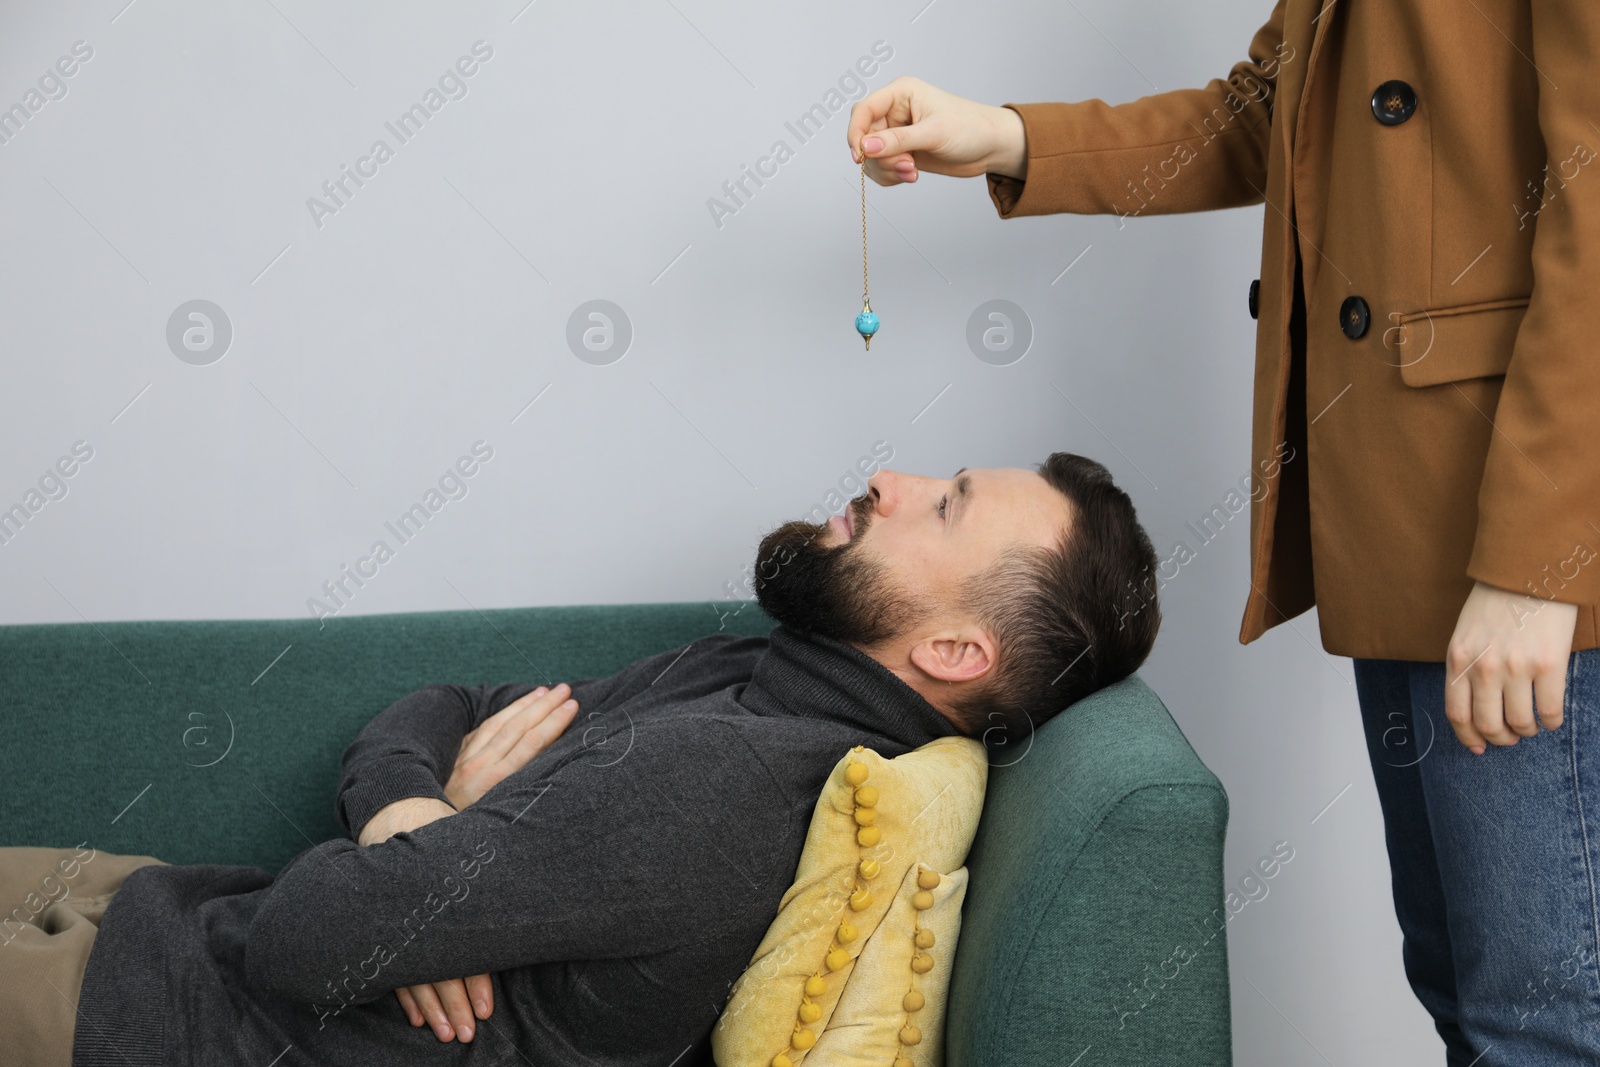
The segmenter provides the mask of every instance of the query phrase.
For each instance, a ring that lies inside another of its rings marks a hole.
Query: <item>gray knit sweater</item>
[[[709,1063],[709,1032],[793,879],[816,799],[832,766],[856,743],[893,757],[957,730],[903,681],[852,646],[779,627],[767,638],[714,635],[635,663],[614,675],[572,683],[580,715],[555,743],[464,811],[365,848],[353,840],[373,813],[399,798],[439,797],[463,735],[534,686],[433,686],[404,697],[376,716],[347,749],[335,810],[352,837],[323,842],[294,857],[276,877],[256,867],[211,865],[146,866],[129,875],[105,915],[84,975],[73,1067],[217,1065],[383,1067],[395,1064],[674,1065]],[[430,1028],[409,1026],[393,988],[487,972],[494,976],[494,1010],[468,1043],[439,1041]]]

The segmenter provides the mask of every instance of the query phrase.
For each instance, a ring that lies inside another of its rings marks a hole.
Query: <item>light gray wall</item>
[[[1176,6],[1147,1],[755,5],[686,0],[426,5],[255,0],[218,2],[9,4],[0,33],[0,107],[18,103],[81,40],[93,54],[0,150],[1,507],[18,502],[77,441],[94,452],[0,552],[0,622],[295,616],[376,539],[479,440],[494,456],[348,601],[347,613],[720,598],[743,574],[760,533],[808,508],[881,439],[901,470],[944,475],[961,465],[1030,465],[1057,448],[1099,456],[1131,492],[1164,554],[1247,473],[1253,330],[1244,295],[1259,262],[1260,207],[1184,217],[997,219],[981,181],[926,177],[912,188],[869,189],[873,304],[885,324],[869,356],[850,327],[859,296],[859,201],[842,108],[805,144],[787,128],[882,41],[872,88],[905,73],[988,103],[1100,97],[1116,102],[1225,74],[1269,10],[1266,0]],[[1403,980],[1375,794],[1364,756],[1350,663],[1321,652],[1314,614],[1242,648],[1235,637],[1246,590],[1247,519],[1241,514],[1166,586],[1164,630],[1146,675],[1231,795],[1230,883],[1284,840],[1295,857],[1229,925],[1238,1062],[1243,1065],[1415,1063],[1439,1059],[1432,1027]],[[965,342],[968,315],[991,298],[1022,306],[1036,333],[1028,355],[1007,367],[980,362]],[[623,308],[634,334],[624,358],[605,366],[580,361],[566,342],[568,317],[596,298]],[[191,300],[212,301],[232,326],[227,353],[205,366],[179,360],[167,322]],[[480,40],[493,52],[406,144],[385,129]],[[395,152],[335,213],[315,219],[306,202],[383,138]],[[781,139],[793,155],[720,225],[707,203]]]

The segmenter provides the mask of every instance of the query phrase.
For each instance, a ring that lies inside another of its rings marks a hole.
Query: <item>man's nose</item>
[[[914,492],[918,482],[926,480],[889,469],[882,469],[870,478],[868,484],[868,492],[871,500],[869,505],[875,514],[885,517],[892,514],[910,494]]]

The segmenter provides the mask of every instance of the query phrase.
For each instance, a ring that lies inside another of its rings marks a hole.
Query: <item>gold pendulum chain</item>
[[[868,296],[868,261],[866,227],[866,217],[865,162],[863,161],[860,172],[861,216],[863,265],[863,299],[866,300]]]
[[[862,336],[868,351],[870,351],[870,341],[879,328],[879,317],[870,309],[866,228],[866,172],[865,157],[863,156],[860,173],[863,276],[863,309],[856,317],[855,324],[857,332]]]

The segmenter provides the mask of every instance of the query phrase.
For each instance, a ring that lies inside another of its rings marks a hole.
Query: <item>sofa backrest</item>
[[[774,624],[755,607],[702,602],[434,612],[286,620],[157,621],[0,626],[0,691],[10,735],[0,749],[0,844],[74,846],[82,842],[112,853],[155,856],[168,862],[250,864],[274,871],[314,843],[343,835],[333,808],[342,752],[366,723],[392,701],[427,684],[575,680],[612,673],[637,659],[723,630],[764,635]]]

